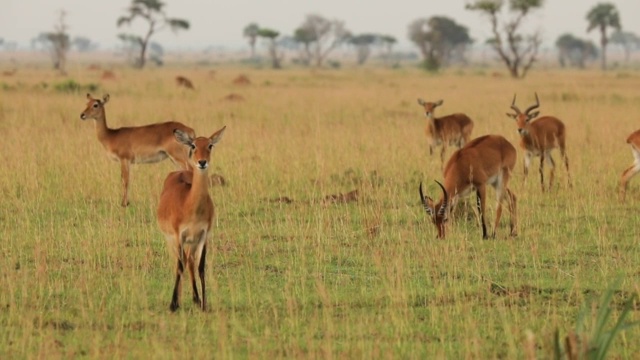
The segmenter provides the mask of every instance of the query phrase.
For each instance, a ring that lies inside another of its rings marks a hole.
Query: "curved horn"
[[[449,200],[448,195],[444,187],[441,183],[436,180],[435,182],[440,186],[443,192],[444,198],[443,202],[438,212],[438,215],[442,216],[446,214],[447,209]]]
[[[427,202],[423,193],[422,187],[422,183],[421,181],[419,188],[419,190],[421,201],[425,210],[428,214],[432,215],[432,210],[429,206]]]
[[[540,105],[537,93],[536,91],[535,96],[536,100],[536,104],[532,105],[525,110],[524,114],[528,114],[530,111],[535,109],[539,107]]]
[[[515,93],[510,107],[510,108],[514,110],[517,113],[515,114],[520,114],[522,113],[519,109],[515,104],[516,99],[516,95]]]

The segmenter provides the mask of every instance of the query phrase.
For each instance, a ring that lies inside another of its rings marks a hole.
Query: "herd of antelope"
[[[111,159],[120,162],[123,193],[121,203],[122,207],[127,207],[131,164],[159,162],[169,157],[179,170],[169,173],[165,180],[157,209],[158,224],[167,241],[170,250],[177,259],[175,284],[170,305],[170,311],[175,311],[180,307],[181,279],[186,266],[190,274],[194,301],[202,310],[206,310],[205,281],[205,263],[207,240],[215,213],[213,202],[209,194],[209,182],[207,173],[213,148],[220,140],[226,127],[221,128],[208,137],[196,137],[194,129],[178,122],[166,122],[134,127],[109,128],[106,121],[105,106],[109,100],[109,94],[98,100],[87,93],[88,104],[80,116],[82,120],[94,119],[98,139]],[[508,186],[517,158],[516,148],[501,135],[487,135],[471,139],[474,123],[467,115],[459,113],[437,118],[433,113],[444,101],[430,102],[418,98],[418,103],[423,107],[427,120],[426,132],[430,155],[436,146],[442,146],[440,154],[444,178],[443,183],[436,181],[443,194],[437,202],[425,195],[420,182],[419,191],[422,205],[436,227],[439,239],[445,237],[447,221],[458,200],[475,190],[483,238],[489,237],[485,219],[487,184],[495,189],[497,205],[495,219],[491,235],[494,236],[502,214],[502,203],[506,200],[510,216],[510,236],[517,236],[516,196]],[[515,120],[521,140],[520,145],[524,151],[524,168],[525,180],[532,157],[540,157],[540,181],[543,193],[545,190],[544,167],[545,161],[550,168],[548,190],[553,186],[555,164],[550,152],[558,147],[565,165],[570,186],[569,162],[566,150],[566,128],[557,117],[543,116],[538,118],[540,103],[536,93],[536,102],[522,111],[516,106],[514,97],[510,107],[514,112],[506,114]],[[640,171],[640,129],[630,135],[627,141],[631,146],[635,161],[623,174],[620,181],[620,199],[624,200],[627,182]],[[445,164],[444,159],[448,144],[458,148]],[[196,264],[200,282],[201,298],[196,283]]]
[[[444,184],[436,181],[443,194],[438,202],[424,195],[421,182],[419,190],[422,205],[436,227],[439,238],[445,238],[445,225],[459,198],[475,190],[483,238],[489,238],[485,221],[486,188],[489,184],[495,189],[497,202],[496,213],[492,236],[494,236],[499,223],[502,211],[502,204],[506,199],[510,216],[510,236],[517,236],[516,196],[507,186],[516,161],[517,155],[514,146],[501,135],[486,135],[470,141],[474,123],[467,115],[458,113],[442,117],[435,117],[434,109],[444,101],[427,102],[419,98],[418,102],[424,109],[427,120],[426,133],[431,155],[435,146],[442,145],[441,160],[444,167]],[[568,186],[572,187],[569,169],[569,161],[566,151],[566,128],[562,121],[552,116],[539,116],[540,101],[536,92],[534,104],[521,111],[515,104],[516,99],[515,94],[510,106],[513,113],[506,114],[515,120],[520,138],[520,145],[524,152],[524,169],[525,181],[533,157],[540,157],[540,182],[543,193],[545,191],[544,166],[546,162],[550,168],[548,190],[553,187],[555,163],[550,153],[558,147],[567,172]],[[619,199],[624,202],[628,181],[640,171],[640,129],[628,137],[627,141],[631,146],[635,162],[623,172],[620,182]],[[444,166],[444,159],[447,145],[454,145],[458,147]]]

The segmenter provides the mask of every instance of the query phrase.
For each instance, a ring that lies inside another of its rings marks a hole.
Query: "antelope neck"
[[[202,170],[192,167],[191,166],[191,170],[193,174],[191,189],[189,193],[189,197],[196,200],[201,198],[201,194],[206,193],[208,196],[208,178],[206,169]]]
[[[107,125],[106,120],[106,116],[104,110],[103,110],[99,116],[95,118],[95,122],[96,132],[99,139],[101,139],[106,138],[109,134],[111,130]]]

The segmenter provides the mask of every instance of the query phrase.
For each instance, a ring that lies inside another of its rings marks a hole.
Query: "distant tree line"
[[[340,66],[337,62],[328,60],[330,55],[341,46],[352,48],[357,65],[364,65],[375,53],[390,66],[400,57],[392,51],[397,39],[390,35],[371,32],[355,34],[348,30],[344,22],[337,19],[329,19],[317,14],[311,14],[306,16],[300,25],[288,36],[273,28],[261,26],[254,22],[244,26],[242,34],[249,42],[252,61],[259,61],[255,48],[260,39],[267,50],[266,54],[273,68],[281,68],[286,55],[293,55],[292,62],[304,66]],[[538,59],[542,39],[539,31],[525,32],[523,26],[532,13],[544,6],[544,0],[468,0],[465,9],[481,14],[487,20],[492,35],[483,42],[491,48],[513,78],[524,78]],[[626,63],[634,52],[640,50],[640,37],[633,33],[623,30],[617,8],[612,3],[598,3],[589,10],[585,17],[587,23],[586,32],[597,31],[599,35],[599,48],[591,41],[569,33],[562,34],[555,41],[560,66],[583,68],[591,61],[600,58],[600,65],[603,70],[608,69],[607,56],[608,45],[613,44],[623,49]],[[446,16],[435,15],[428,18],[418,18],[408,24],[407,37],[416,48],[423,68],[433,71],[456,64],[467,64],[467,52],[476,40],[471,38],[467,27]],[[143,22],[147,28],[142,34],[118,33],[124,52],[133,66],[142,68],[150,61],[161,66],[164,53],[162,45],[151,40],[154,35],[166,29],[176,32],[190,29],[190,22],[185,19],[169,17],[165,10],[165,3],[159,0],[131,0],[131,4],[115,22],[118,27],[128,26],[135,21]],[[64,73],[68,52],[72,48],[84,52],[95,50],[99,46],[84,36],[70,37],[64,11],[60,11],[52,31],[42,32],[31,40],[32,48],[50,52],[53,68]],[[15,43],[0,38],[0,48],[10,49],[15,47]]]
[[[256,59],[256,43],[259,38],[264,38],[273,68],[280,68],[283,55],[280,49],[292,50],[296,55],[294,61],[300,65],[320,67],[325,65],[328,57],[334,50],[343,45],[351,46],[356,50],[358,64],[363,65],[371,55],[373,47],[380,47],[387,56],[391,53],[393,44],[397,42],[395,38],[389,35],[371,33],[353,34],[346,28],[343,21],[335,19],[328,19],[318,14],[309,14],[304,20],[300,26],[296,28],[293,34],[288,36],[282,36],[281,33],[271,28],[260,26],[256,23],[251,23],[244,27],[243,36],[247,39],[250,46],[252,59]]]

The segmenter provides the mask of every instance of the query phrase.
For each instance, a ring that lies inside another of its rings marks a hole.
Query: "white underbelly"
[[[145,163],[154,163],[159,162],[166,159],[168,157],[166,153],[164,152],[160,152],[156,153],[144,156],[137,156],[133,158],[132,163],[142,164]]]

